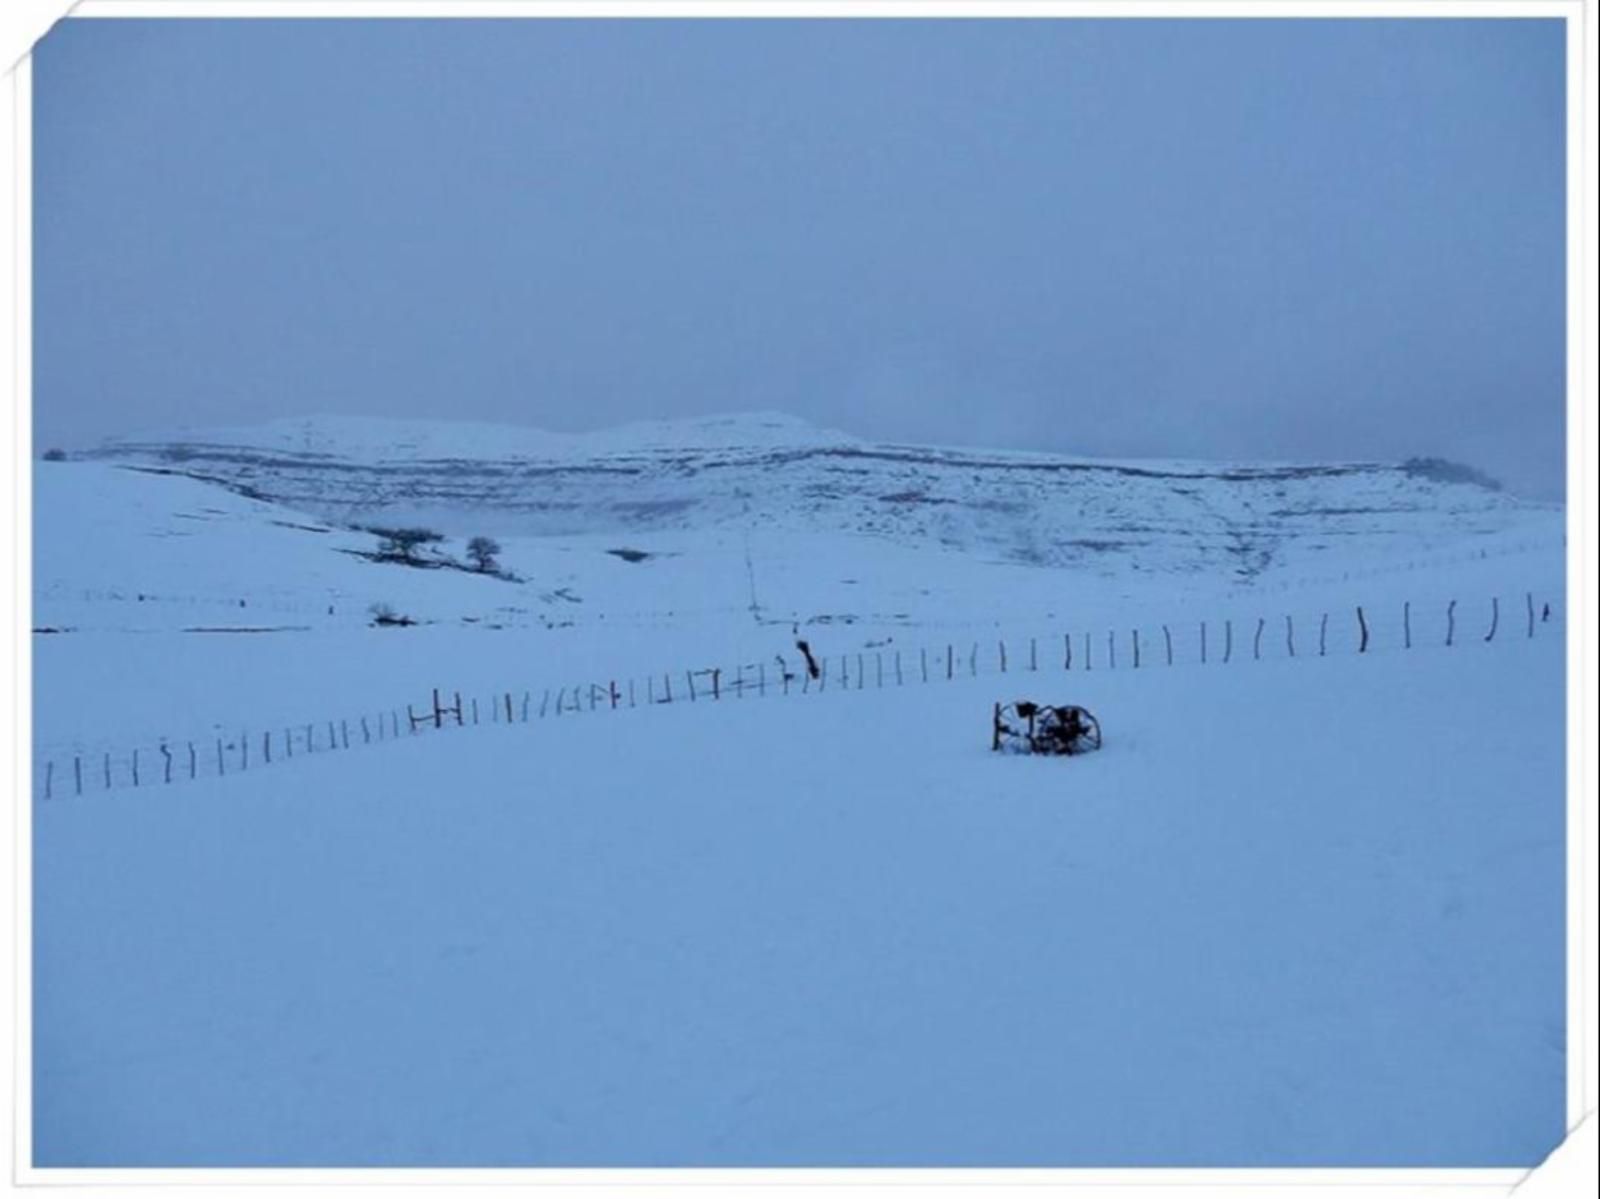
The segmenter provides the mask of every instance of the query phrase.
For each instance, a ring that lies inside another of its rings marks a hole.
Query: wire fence
[[[634,677],[568,681],[549,686],[467,694],[447,688],[387,709],[196,737],[158,738],[118,750],[72,745],[34,756],[37,797],[52,802],[119,790],[158,787],[258,771],[281,763],[481,725],[526,725],[570,716],[686,703],[698,705],[936,684],[987,676],[1224,666],[1253,661],[1387,653],[1538,637],[1555,618],[1554,602],[1529,591],[1514,599],[1493,596],[1467,604],[1393,605],[1215,619],[1199,618],[1121,628],[1063,629],[1057,636],[995,637],[906,648],[885,643],[830,655],[797,638],[793,652],[730,666],[689,667]]]

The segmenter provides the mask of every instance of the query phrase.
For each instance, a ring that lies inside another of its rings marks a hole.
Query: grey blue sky
[[[636,418],[775,408],[867,436],[1119,455],[1291,459],[1453,457],[1486,468],[1526,495],[1562,495],[1565,409],[1564,44],[1560,22],[1531,20],[1019,21],[121,20],[63,21],[35,50],[35,417],[41,447],[178,424],[237,423],[315,412],[473,418],[579,430]]]

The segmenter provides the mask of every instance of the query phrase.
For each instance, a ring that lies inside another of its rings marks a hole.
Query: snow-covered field
[[[506,579],[369,561],[374,538],[329,519],[190,479],[71,461],[37,471],[35,628],[35,705],[37,762],[89,766],[82,796],[61,783],[34,798],[34,1128],[37,1165],[1513,1165],[1534,1163],[1562,1137],[1565,1099],[1564,668],[1560,513],[1466,497],[1462,522],[1419,508],[1405,535],[1280,555],[1248,578],[1197,573],[1187,553],[1143,552],[1140,570],[1088,572],[912,534],[731,521],[501,537]],[[273,760],[158,784],[152,747],[225,742],[230,756],[267,733],[422,706],[434,687],[531,703],[616,680],[635,683],[632,706],[479,725]],[[1105,751],[1066,762],[990,754],[989,705],[1021,696],[1088,705],[1106,727]],[[688,670],[761,671],[766,691],[683,703]],[[830,665],[829,687],[783,692],[778,657],[795,665],[795,628]],[[374,602],[417,618],[415,628],[372,628]],[[673,705],[648,704],[644,687],[680,679]],[[1370,651],[1357,653],[1356,604],[1370,624]],[[443,552],[479,530],[463,519]],[[125,777],[142,745],[140,788]]]

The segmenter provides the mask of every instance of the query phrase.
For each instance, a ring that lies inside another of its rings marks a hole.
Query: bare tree
[[[372,532],[380,538],[378,553],[379,558],[415,565],[418,561],[417,552],[423,545],[438,543],[444,539],[442,534],[425,528],[372,528]]]
[[[501,552],[501,545],[492,538],[480,535],[472,538],[467,545],[467,555],[473,562],[479,572],[493,572],[499,567],[495,557]]]

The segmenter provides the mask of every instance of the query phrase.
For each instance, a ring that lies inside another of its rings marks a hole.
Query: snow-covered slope
[[[756,533],[864,533],[904,546],[937,546],[1023,564],[1067,566],[1108,577],[1140,570],[1248,581],[1278,569],[1314,571],[1354,540],[1367,560],[1413,558],[1474,534],[1548,534],[1558,521],[1551,507],[1520,501],[1445,463],[1234,464],[1084,459],[1042,454],[870,443],[771,413],[629,426],[596,434],[554,434],[523,428],[342,418],[281,421],[255,428],[183,432],[111,443],[78,457],[141,465],[203,478],[328,519],[354,523],[405,520],[496,535],[629,534],[735,528]]]

